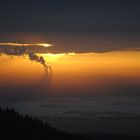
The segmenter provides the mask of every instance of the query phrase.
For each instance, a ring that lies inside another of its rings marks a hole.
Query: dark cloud
[[[137,1],[109,1],[77,1],[71,0],[73,1],[59,0],[61,1],[54,0],[52,1],[48,0],[46,1],[17,1],[13,2],[9,1],[8,3],[2,2],[0,8],[0,15],[1,19],[0,27],[1,31],[15,31],[38,32],[94,32],[98,32],[117,33],[115,32],[124,33],[139,33],[140,31],[139,25],[140,21],[139,16],[140,11],[139,9],[140,3]]]
[[[28,53],[32,52],[37,53],[55,53],[74,52],[80,53],[89,52],[106,52],[115,51],[134,50],[132,51],[140,50],[140,41],[139,36],[133,35],[126,35],[128,36],[122,35],[104,35],[84,34],[80,34],[74,33],[76,34],[62,33],[53,33],[49,34],[45,34],[41,35],[43,39],[43,42],[48,42],[53,45],[47,48],[40,46],[28,46]],[[16,42],[16,41],[24,43],[32,42],[32,37],[31,33],[30,35],[26,34],[31,40],[28,39],[23,37],[22,36],[21,34],[15,36],[11,34],[2,36],[0,33],[0,38],[2,41],[3,42]],[[38,39],[39,38],[35,39],[38,40]],[[2,47],[1,45],[0,48]]]
[[[137,48],[139,46],[140,28],[140,20],[139,16],[140,12],[140,2],[135,0],[131,1],[129,0],[125,1],[115,0],[113,1],[109,0],[105,1],[101,0],[97,0],[93,1],[89,0],[70,0],[72,1],[64,0],[51,0],[31,1],[33,0],[25,1],[16,1],[2,1],[0,7],[0,18],[1,20],[0,25],[1,37],[0,41],[13,39],[13,40],[17,41],[17,38],[12,37],[12,34],[18,34],[23,33],[30,34],[30,33],[39,35],[47,39],[44,41],[49,41],[54,43],[57,47],[57,49],[60,47],[59,51],[75,51],[85,52],[90,51],[107,51],[114,50],[122,48],[129,48],[132,43],[131,48]],[[95,40],[96,36],[103,36],[107,37],[114,36],[116,39],[115,44],[113,39],[100,40],[103,38],[96,37],[100,39],[99,44],[96,39]],[[133,40],[137,37],[137,41],[133,41],[130,43],[131,40]],[[117,42],[118,38],[122,38],[119,40],[120,44]],[[53,52],[58,51],[54,49]],[[4,38],[4,33],[6,35]],[[110,42],[112,43],[105,43]],[[86,37],[83,36],[86,35]],[[22,39],[19,40],[22,41]]]
[[[33,53],[29,53],[28,56],[31,61],[35,61],[43,65],[45,71],[48,77],[48,72],[50,72],[51,77],[52,75],[52,70],[51,66],[47,65],[44,58],[41,56],[37,56],[37,55]]]

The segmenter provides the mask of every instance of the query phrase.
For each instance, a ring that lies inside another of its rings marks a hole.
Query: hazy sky
[[[51,51],[55,51],[60,52],[67,51],[71,52],[73,51],[80,52],[103,51],[108,51],[124,49],[133,49],[140,48],[140,43],[139,39],[140,35],[140,17],[139,19],[140,11],[140,2],[137,0],[105,0],[107,1],[99,0],[43,0],[31,0],[26,1],[20,0],[16,0],[12,1],[10,0],[8,1],[1,1],[0,8],[0,41],[3,42],[47,42],[51,43],[55,45],[55,47],[52,47]]]

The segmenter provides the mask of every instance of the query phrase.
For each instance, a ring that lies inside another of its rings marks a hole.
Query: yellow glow
[[[66,75],[77,75],[75,76],[82,75],[93,75],[96,77],[100,76],[111,77],[128,77],[140,77],[139,71],[140,69],[140,52],[138,51],[128,51],[124,52],[120,52],[100,53],[81,53],[77,54],[73,53],[68,54],[64,53],[58,54],[38,54],[42,56],[43,56],[46,62],[47,63],[52,66],[53,66],[53,70],[57,72],[56,73],[59,71],[61,72],[63,76]]]
[[[29,44],[15,43],[0,43],[0,46],[39,46],[48,47],[53,46],[53,45],[46,43],[37,43]]]
[[[61,53],[55,54],[51,53],[43,54],[39,54],[39,55],[44,57],[45,60],[53,61],[54,62],[58,60],[59,62],[59,60],[64,58],[66,56],[73,56],[77,54],[73,52],[71,53]]]
[[[49,60],[48,59],[52,61],[55,61],[59,59],[60,58],[64,58],[62,57],[66,55],[66,53],[55,54],[51,53],[46,53],[48,54],[39,54],[45,58],[45,60]]]
[[[49,47],[53,45],[46,43],[41,43],[36,45],[40,46]]]
[[[107,86],[110,88],[112,84],[117,85],[126,84],[131,85],[135,84],[140,86],[140,51],[117,51],[119,52],[99,53],[66,53],[54,54],[50,53],[46,54],[36,54],[42,56],[45,60],[47,65],[49,65],[52,67],[53,75],[51,84],[53,89],[55,94],[62,92],[57,92],[62,89],[66,90],[65,94],[73,94],[72,90],[78,90],[83,91],[87,89],[96,90],[94,89],[99,89],[103,88],[104,90]],[[11,59],[10,57],[5,55],[0,55],[0,85],[17,84],[34,84],[37,80],[41,79],[40,77],[44,75],[44,66],[39,63],[35,61],[31,61],[27,56],[21,57],[16,56]],[[66,92],[70,90],[72,92]]]

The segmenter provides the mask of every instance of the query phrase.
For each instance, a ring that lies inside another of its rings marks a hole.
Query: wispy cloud
[[[36,43],[30,44],[16,43],[0,43],[0,46],[20,46],[18,47],[23,46],[38,46],[49,47],[54,45],[47,43]]]

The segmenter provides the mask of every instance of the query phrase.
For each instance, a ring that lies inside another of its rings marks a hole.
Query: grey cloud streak
[[[32,38],[34,38],[37,40],[41,40],[41,37],[45,43],[46,42],[50,41],[49,42],[54,45],[46,48],[41,46],[30,46],[26,47],[27,51],[26,49],[27,52],[44,53],[63,53],[74,52],[78,53],[97,52],[109,52],[113,51],[130,50],[134,51],[139,50],[140,50],[140,36],[134,35],[123,35],[125,34],[117,35],[109,35],[105,34],[103,35],[99,33],[100,34],[90,34],[78,33],[74,32],[76,33],[44,33],[46,34],[40,33],[36,34],[32,33],[33,34],[23,33],[8,34],[2,35],[0,32],[0,40],[3,42],[20,42],[25,43],[23,42],[28,42],[32,43]],[[30,40],[28,39],[29,37],[30,39]]]

